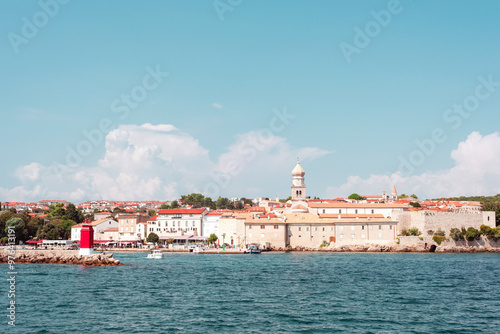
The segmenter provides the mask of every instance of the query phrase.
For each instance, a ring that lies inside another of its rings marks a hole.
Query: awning
[[[38,243],[38,241],[34,239],[29,239],[31,240],[27,240],[25,243],[33,244]]]

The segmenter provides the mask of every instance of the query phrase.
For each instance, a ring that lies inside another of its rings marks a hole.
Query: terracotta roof
[[[162,209],[158,211],[158,214],[202,214],[207,209],[201,208],[199,209]]]
[[[326,218],[339,219],[339,215],[341,220],[342,219],[348,219],[355,218],[359,217],[360,219],[369,218],[385,218],[383,214],[319,214],[320,218]]]
[[[311,203],[308,207],[315,208],[377,208],[381,209],[388,208],[407,208],[407,206],[401,204],[381,203]]]

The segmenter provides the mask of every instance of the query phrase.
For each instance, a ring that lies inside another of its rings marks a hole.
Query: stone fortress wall
[[[413,212],[395,212],[393,218],[398,221],[398,231],[404,228],[408,229],[413,227],[417,227],[423,235],[426,235],[428,230],[436,231],[439,229],[444,230],[447,235],[451,228],[465,228],[472,227],[479,229],[482,224],[495,228],[495,211],[482,211],[466,213],[443,212],[427,211],[415,211]]]

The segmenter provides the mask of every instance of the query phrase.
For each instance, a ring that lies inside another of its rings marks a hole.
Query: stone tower
[[[306,199],[306,186],[304,182],[304,178],[305,172],[301,166],[299,160],[297,160],[297,164],[293,170],[292,173],[292,184],[291,188],[292,192],[291,197],[292,197],[292,201],[305,201]]]
[[[392,198],[393,200],[397,200],[398,197],[396,188],[394,185],[392,192]]]

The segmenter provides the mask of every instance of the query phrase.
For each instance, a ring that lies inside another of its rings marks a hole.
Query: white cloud
[[[466,195],[491,195],[500,193],[500,136],[498,132],[484,136],[477,132],[472,132],[465,141],[461,142],[456,149],[451,152],[451,158],[456,162],[454,166],[448,169],[403,177],[399,171],[389,176],[383,175],[372,175],[365,179],[358,176],[350,176],[346,182],[340,186],[327,187],[327,197],[346,196],[354,192],[362,194],[380,194],[382,190],[392,191],[392,185],[396,185],[398,192],[409,194],[414,193],[421,197],[432,198]]]
[[[219,109],[221,109],[224,107],[219,103],[214,103],[213,102],[212,107]]]
[[[95,166],[88,167],[78,166],[62,174],[56,174],[56,170],[35,162],[18,168],[15,174],[23,185],[10,189],[0,188],[0,198],[11,201],[27,201],[45,199],[67,199],[73,201],[79,201],[91,199],[108,199],[112,200],[129,199],[150,199],[167,200],[192,192],[202,192],[214,196],[247,195],[245,196],[260,195],[275,187],[273,181],[278,174],[283,175],[283,170],[288,171],[298,155],[304,161],[318,158],[330,152],[317,148],[292,148],[283,137],[271,135],[264,136],[258,130],[239,135],[233,144],[213,162],[209,157],[209,151],[201,145],[197,139],[169,124],[154,125],[148,123],[141,125],[122,125],[105,135],[105,153]],[[238,165],[237,171],[228,164]]]

